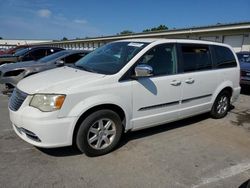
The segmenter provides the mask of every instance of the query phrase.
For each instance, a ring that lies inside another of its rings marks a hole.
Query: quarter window
[[[221,46],[214,46],[214,57],[215,55],[214,59],[216,68],[225,68],[236,67],[237,65],[236,60],[231,50],[228,48]]]
[[[199,71],[212,69],[212,64],[211,57],[209,49],[209,47],[205,45],[184,45],[181,47],[183,59],[183,71],[186,72]]]
[[[61,49],[59,48],[50,48],[46,50],[46,56],[50,55],[57,52],[61,51]]]

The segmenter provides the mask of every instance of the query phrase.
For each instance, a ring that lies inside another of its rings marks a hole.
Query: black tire
[[[122,127],[122,123],[120,118],[118,114],[110,110],[99,110],[89,115],[81,124],[78,130],[76,137],[76,145],[79,150],[87,155],[91,157],[103,155],[108,153],[115,149],[115,148],[118,144],[121,137],[123,128]],[[103,122],[100,124],[104,125],[105,121],[107,121],[106,125],[110,122],[111,122],[109,128],[111,125],[112,130],[104,130],[104,127],[109,127],[107,126],[103,126],[102,125],[103,129],[99,129],[99,122]],[[89,138],[91,134],[93,134],[91,138],[93,138],[98,139],[93,142],[94,143],[89,143],[91,139]],[[115,133],[112,136],[105,132],[106,131],[113,131],[113,133],[115,129]],[[102,145],[99,146],[104,148],[98,148],[98,142],[105,143]],[[104,137],[110,139],[108,145],[105,139],[104,141]],[[93,133],[89,130],[94,130],[98,130],[98,133]],[[97,126],[98,128],[95,127]],[[92,128],[94,129],[89,129]]]
[[[210,113],[212,117],[212,118],[217,119],[218,119],[222,118],[226,116],[229,110],[230,106],[230,100],[231,96],[229,92],[226,90],[222,90],[224,91],[221,91],[215,100],[215,101],[212,108]],[[222,103],[224,107],[221,111],[220,110],[219,112],[220,106]]]

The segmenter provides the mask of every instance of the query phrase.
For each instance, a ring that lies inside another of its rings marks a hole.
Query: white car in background
[[[212,117],[221,118],[226,115],[232,103],[237,99],[240,93],[239,79],[240,75],[240,69],[237,57],[230,46],[223,44],[194,40],[144,39],[134,39],[113,42],[100,47],[77,62],[73,68],[66,66],[35,75],[20,81],[10,99],[9,106],[10,118],[16,133],[24,140],[36,146],[48,148],[66,146],[74,144],[88,156],[96,156],[105,154],[113,150],[117,145],[123,132],[132,131],[170,122],[210,111]]]

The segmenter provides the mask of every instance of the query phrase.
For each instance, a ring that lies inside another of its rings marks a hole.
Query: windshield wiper
[[[98,73],[98,72],[90,68],[85,67],[77,65],[74,64],[75,67],[81,70],[88,71],[89,72]]]

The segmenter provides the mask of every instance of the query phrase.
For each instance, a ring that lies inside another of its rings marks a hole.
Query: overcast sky
[[[218,23],[230,23],[246,21],[250,21],[250,0],[172,0],[168,1],[164,0],[125,0],[121,1],[117,0],[90,0],[86,1],[82,0],[0,0],[0,37],[7,39],[60,39],[64,37],[72,39],[78,37],[82,38],[99,36],[112,35],[116,34],[124,30],[130,30],[136,32],[140,32],[144,29],[153,27],[164,24],[170,28],[177,28],[212,25]]]

